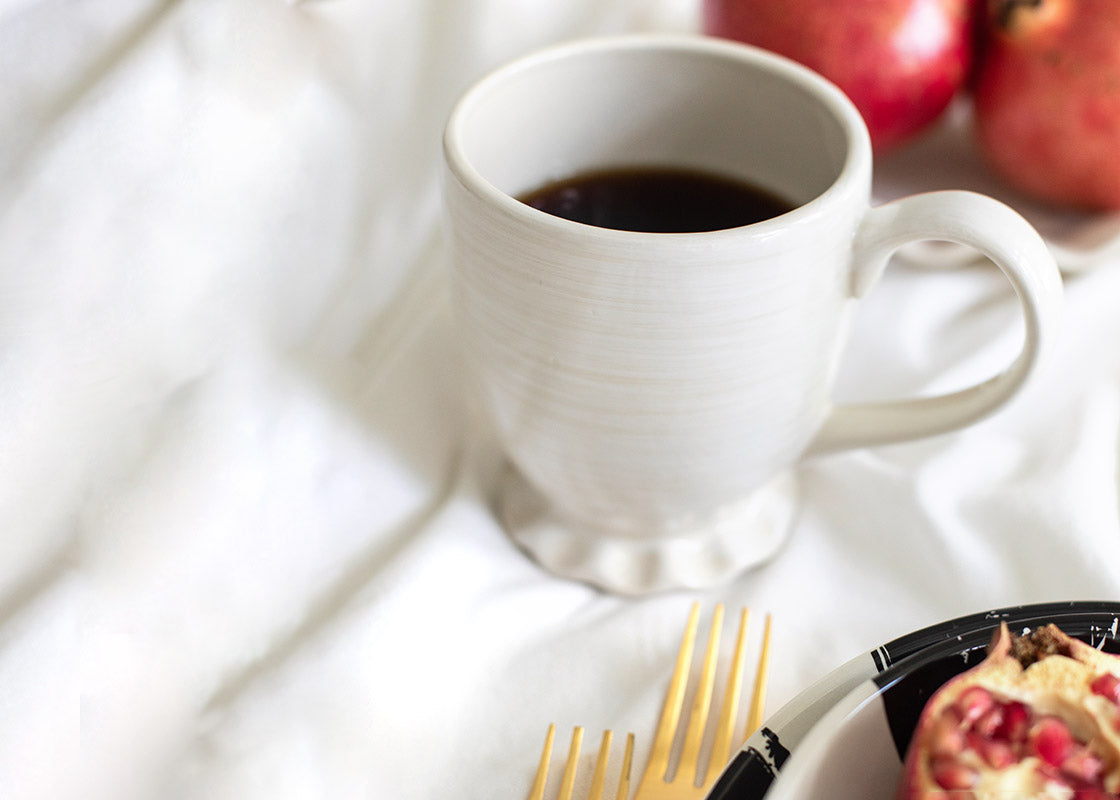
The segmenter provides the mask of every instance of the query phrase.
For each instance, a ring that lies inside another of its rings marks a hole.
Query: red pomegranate
[[[908,751],[896,800],[1000,800],[1008,798],[1062,798],[1066,800],[1102,800],[1120,795],[1120,659],[1064,634],[1053,624],[1023,636],[1012,635],[1004,623],[997,632],[982,663],[947,682],[927,701]]]
[[[874,149],[879,154],[913,136],[937,119],[968,77],[972,58],[973,0],[703,0],[703,28],[706,33],[749,43],[781,54],[805,64],[837,84],[857,106],[869,128]]]
[[[1023,192],[1054,204],[1091,209],[1120,209],[1120,3],[1116,0],[988,0],[982,60],[978,66],[975,87],[975,129],[978,145],[997,173]]]

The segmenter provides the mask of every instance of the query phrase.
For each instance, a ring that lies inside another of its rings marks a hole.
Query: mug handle
[[[952,190],[909,196],[868,210],[855,236],[851,293],[862,298],[881,276],[893,252],[904,244],[919,240],[944,240],[974,247],[994,262],[1011,283],[1018,295],[1025,321],[1025,340],[1019,355],[1004,372],[973,386],[943,395],[899,401],[834,406],[805,454],[811,455],[915,439],[959,429],[995,411],[1015,395],[1049,349],[1057,331],[1062,309],[1062,283],[1054,258],[1039,234],[1023,217],[1003,203],[978,193]]]

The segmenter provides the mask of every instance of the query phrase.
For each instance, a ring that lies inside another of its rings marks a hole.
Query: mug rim
[[[497,67],[472,84],[455,103],[445,125],[442,140],[445,164],[458,181],[471,193],[525,223],[586,235],[589,230],[601,237],[626,239],[655,237],[659,241],[740,236],[747,232],[766,235],[816,217],[863,174],[871,172],[871,149],[869,132],[858,110],[841,89],[820,74],[785,56],[748,44],[707,35],[667,33],[629,33],[578,38],[540,48]],[[807,90],[828,109],[845,134],[847,146],[842,166],[827,188],[808,201],[775,217],[741,226],[704,231],[678,232],[650,232],[606,228],[559,217],[528,205],[494,185],[478,171],[464,151],[462,129],[473,105],[493,86],[540,65],[585,54],[611,51],[673,51],[698,54],[744,62],[775,74]]]

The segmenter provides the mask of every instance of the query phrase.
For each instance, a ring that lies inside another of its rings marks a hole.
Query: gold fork
[[[560,792],[556,800],[571,800],[574,787],[583,733],[582,726],[576,726],[573,731],[567,759],[561,780]],[[587,800],[602,800],[611,744],[612,732],[607,729],[603,734]],[[555,733],[555,723],[549,725],[537,772],[527,800],[543,800]],[[627,737],[616,800],[627,800],[629,794],[631,766],[634,743],[634,736],[631,732]]]
[[[692,608],[663,707],[650,757],[639,783],[634,800],[699,800],[705,796],[732,753],[732,744],[739,746],[761,725],[767,678],[770,643],[770,615],[766,617],[761,650],[745,734],[736,741],[734,734],[738,714],[749,610],[742,608],[738,636],[728,674],[719,717],[708,759],[703,766],[699,762],[712,696],[724,610],[722,605],[717,605],[713,612],[711,630],[679,760],[673,775],[669,775],[671,755],[685,695],[700,609],[698,602]]]

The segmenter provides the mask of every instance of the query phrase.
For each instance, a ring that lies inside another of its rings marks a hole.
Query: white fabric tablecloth
[[[548,722],[558,723],[560,751],[573,724],[587,725],[592,749],[602,727],[638,733],[637,764],[643,764],[689,605],[722,602],[774,615],[771,711],[846,660],[914,628],[989,608],[1051,600],[1120,599],[1120,258],[1067,280],[1065,327],[1046,368],[1006,410],[957,435],[821,459],[799,469],[803,498],[790,543],[774,562],[717,589],[624,600],[546,575],[509,543],[487,505],[498,456],[473,423],[457,366],[439,229],[439,136],[451,104],[468,84],[502,61],[561,38],[636,30],[696,30],[693,0],[423,0],[391,3],[377,0],[10,0],[0,6],[0,797],[11,798],[524,798]],[[1018,307],[1006,282],[988,265],[933,272],[896,264],[860,308],[837,394],[877,399],[962,386],[1003,368],[1019,345]]]

